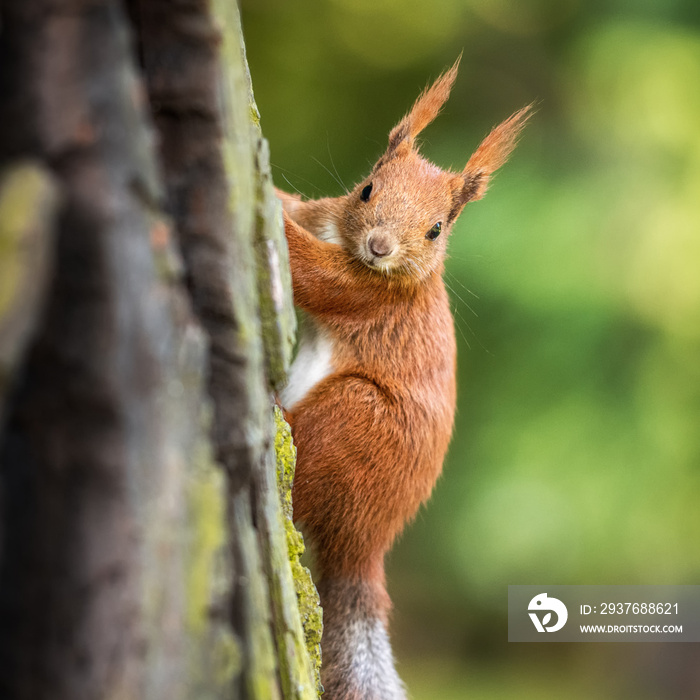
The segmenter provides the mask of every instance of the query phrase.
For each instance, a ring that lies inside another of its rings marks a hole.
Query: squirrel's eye
[[[433,241],[438,237],[441,231],[442,223],[438,221],[428,232],[426,236],[427,239]]]
[[[367,202],[369,199],[371,194],[372,188],[372,183],[369,183],[368,185],[364,187],[362,191],[361,190],[360,198],[363,202]]]

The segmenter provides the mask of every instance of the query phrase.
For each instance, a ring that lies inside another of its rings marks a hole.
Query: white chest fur
[[[321,381],[333,372],[332,358],[333,350],[332,342],[328,334],[318,327],[310,318],[305,318],[300,331],[300,343],[297,355],[290,368],[288,385],[281,391],[280,399],[285,409],[290,410],[302,399]]]
[[[343,246],[343,241],[339,233],[336,225],[331,221],[326,221],[321,226],[321,227],[315,231],[317,238],[323,241],[332,243]]]

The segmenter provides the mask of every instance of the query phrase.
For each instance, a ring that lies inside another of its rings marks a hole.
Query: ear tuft
[[[521,109],[492,130],[479,146],[468,162],[463,172],[464,183],[464,202],[482,198],[488,184],[489,176],[504,164],[517,144],[519,136],[531,115],[533,110],[533,103]]]
[[[442,107],[449,97],[451,89],[456,78],[461,57],[461,53],[453,66],[444,73],[428,88],[423,91],[409,112],[390,133],[388,153],[395,151],[402,143],[407,143],[409,147],[413,146],[415,137],[437,117]]]

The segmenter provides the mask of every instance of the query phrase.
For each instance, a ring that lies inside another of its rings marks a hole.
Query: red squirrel
[[[448,97],[457,73],[459,60],[422,93],[409,112],[390,133],[388,147],[367,177],[344,196],[309,201],[278,191],[283,206],[295,304],[306,313],[298,353],[280,398],[297,447],[297,467],[293,490],[294,515],[313,542],[320,574],[318,584],[324,615],[322,682],[327,700],[404,700],[405,691],[395,669],[386,628],[390,602],[385,586],[384,557],[396,537],[429,496],[440,473],[452,431],[456,399],[456,343],[449,301],[442,278],[448,234],[466,203],[483,197],[491,174],[506,161],[530,112],[526,106],[490,132],[460,173],[442,170],[419,155],[414,138],[435,118]]]

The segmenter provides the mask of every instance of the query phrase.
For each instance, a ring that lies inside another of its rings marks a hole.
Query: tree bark
[[[297,559],[303,545],[291,523],[288,499],[294,451],[281,416],[273,417],[272,393],[283,381],[290,356],[294,319],[280,209],[271,187],[267,154],[249,81],[237,8],[224,0],[127,0],[125,9],[117,0],[4,0],[0,10],[0,164],[0,244],[12,268],[0,286],[0,435],[2,547],[0,554],[0,696],[76,700],[99,698],[317,698],[320,613],[314,587]],[[283,516],[275,471],[282,475]]]
[[[7,168],[0,181],[0,432],[3,427],[3,407],[11,389],[16,367],[36,326],[45,298],[48,267],[51,261],[53,224],[57,206],[57,190],[55,181],[47,170],[37,163],[25,160]]]

